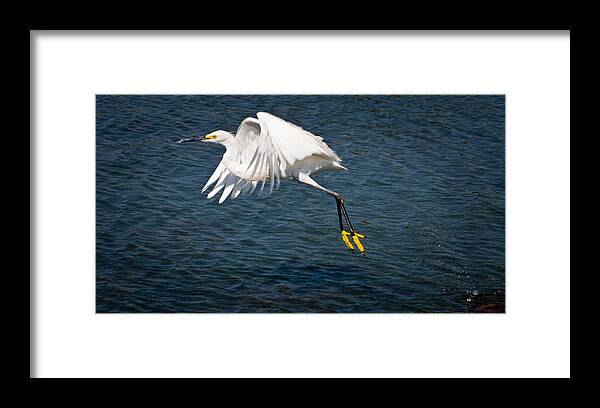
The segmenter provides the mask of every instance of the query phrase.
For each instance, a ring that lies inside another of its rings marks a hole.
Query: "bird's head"
[[[202,137],[201,140],[203,142],[215,143],[224,144],[234,137],[233,136],[232,134],[223,130],[219,130],[212,132]]]
[[[204,136],[194,137],[192,138],[179,140],[177,143],[205,142],[212,143],[216,143],[226,145],[234,138],[233,134],[223,130],[216,130]]]

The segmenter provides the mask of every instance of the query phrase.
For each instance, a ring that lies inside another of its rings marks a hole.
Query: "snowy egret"
[[[215,184],[206,198],[211,198],[221,191],[219,205],[228,198],[235,199],[241,193],[252,194],[259,183],[262,192],[268,180],[268,194],[278,187],[281,179],[293,179],[321,190],[333,196],[336,201],[341,238],[345,245],[354,253],[354,247],[349,238],[350,236],[358,249],[364,256],[365,251],[360,239],[365,237],[355,231],[350,221],[342,196],[338,193],[323,187],[311,178],[311,175],[324,170],[347,170],[341,163],[339,156],[319,137],[293,124],[266,112],[257,112],[257,118],[249,117],[242,121],[235,135],[222,130],[211,132],[205,136],[179,140],[178,143],[201,142],[222,144],[226,150],[219,164],[201,191],[206,191],[211,185]],[[348,230],[344,227],[343,218],[346,222]]]

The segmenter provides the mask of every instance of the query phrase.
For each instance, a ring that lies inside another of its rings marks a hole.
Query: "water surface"
[[[285,96],[235,96],[97,95],[96,129],[96,307],[98,312],[446,312],[503,311],[505,276],[505,161],[505,96]],[[268,111],[323,137],[342,159],[349,172],[324,172],[313,177],[323,186],[343,194],[354,227],[365,235],[366,257],[351,254],[340,241],[335,200],[321,191],[290,181],[282,182],[279,190],[269,197],[242,196],[218,206],[217,197],[209,201],[200,191],[223,155],[223,147],[206,144],[175,144],[178,139],[205,134],[217,128],[235,132],[240,121],[258,111]]]

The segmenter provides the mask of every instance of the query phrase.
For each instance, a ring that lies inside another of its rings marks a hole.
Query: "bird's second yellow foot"
[[[344,230],[342,230],[341,234],[342,240],[347,247],[353,252],[354,252],[354,248],[348,237],[350,235],[351,235],[350,233]]]
[[[354,242],[362,255],[366,255],[364,247],[359,239],[360,238],[365,238],[364,235],[355,232],[352,234],[353,240]]]

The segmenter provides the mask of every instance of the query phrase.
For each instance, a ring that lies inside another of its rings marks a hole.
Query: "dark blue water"
[[[505,278],[505,96],[120,96],[98,95],[97,99],[96,170],[96,306],[98,312],[467,312],[503,311]],[[322,185],[343,194],[354,227],[365,235],[366,257],[349,253],[339,238],[336,201],[323,192],[291,181],[283,181],[279,190],[269,197],[243,196],[220,205],[199,192],[225,152],[221,146],[205,144],[175,144],[178,139],[205,134],[218,128],[235,132],[240,121],[258,111],[268,111],[321,136],[340,156],[349,172],[324,172],[314,177]]]

